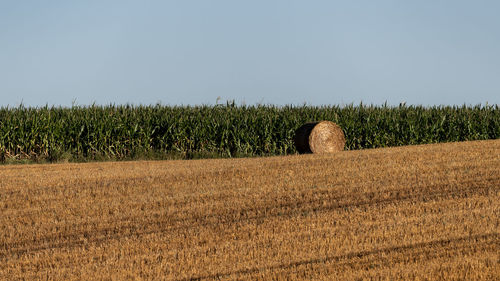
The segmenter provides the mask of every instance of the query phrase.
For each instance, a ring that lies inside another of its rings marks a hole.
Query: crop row
[[[62,160],[79,161],[114,159],[137,159],[144,158],[155,159],[283,155],[296,153],[293,141],[295,130],[307,121],[328,120],[338,123],[346,134],[346,150],[457,141],[492,139],[500,138],[500,110],[498,105],[456,106],[440,106],[430,107],[401,105],[397,106],[350,105],[346,106],[274,106],[270,105],[244,106],[227,103],[223,105],[206,106],[140,106],[124,105],[56,107],[32,107],[0,108],[0,162],[24,159],[35,161],[58,161]]]

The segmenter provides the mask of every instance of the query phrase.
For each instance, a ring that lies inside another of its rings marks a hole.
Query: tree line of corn
[[[441,106],[429,107],[400,105],[395,107],[366,105],[330,106],[274,106],[270,105],[240,106],[228,102],[224,105],[208,106],[135,106],[127,105],[55,107],[29,107],[21,106],[14,108],[0,107],[0,163],[18,160],[41,161],[80,161],[114,159],[159,159],[283,155],[295,153],[293,138],[296,129],[306,122],[321,120],[330,120],[340,125],[346,136],[346,146],[347,150],[430,143],[500,138],[500,111],[498,105],[456,106]]]

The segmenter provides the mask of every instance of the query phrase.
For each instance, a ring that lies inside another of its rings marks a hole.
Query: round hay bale
[[[321,121],[319,122],[307,123],[296,130],[294,141],[297,151],[302,154],[305,153],[330,153],[344,150],[345,142],[345,137],[343,131],[338,125],[330,121]]]

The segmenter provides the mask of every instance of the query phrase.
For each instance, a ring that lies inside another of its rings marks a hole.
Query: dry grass
[[[466,279],[497,280],[500,275],[500,140],[357,151],[348,151],[332,154],[248,159],[139,162],[5,166],[0,167],[0,280],[41,279],[64,280],[79,279],[124,280],[158,279],[173,280],[220,280],[349,279]]]

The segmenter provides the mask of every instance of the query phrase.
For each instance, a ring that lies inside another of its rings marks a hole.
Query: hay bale
[[[296,130],[294,141],[297,151],[302,154],[305,153],[330,153],[344,150],[345,142],[345,137],[343,131],[338,125],[330,121],[321,121],[319,122],[307,123]]]

